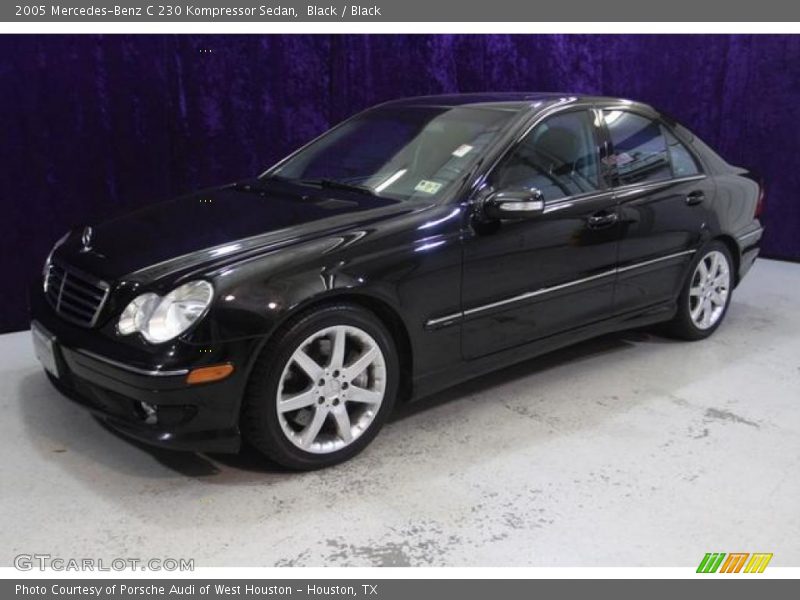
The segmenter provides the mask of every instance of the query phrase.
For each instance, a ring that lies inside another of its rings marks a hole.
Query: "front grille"
[[[91,327],[95,325],[108,295],[109,285],[105,282],[65,266],[51,263],[45,276],[44,288],[46,296],[56,312],[64,318],[76,324],[86,327]]]

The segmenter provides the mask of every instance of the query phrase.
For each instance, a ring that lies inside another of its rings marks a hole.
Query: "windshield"
[[[441,195],[468,170],[503,126],[514,116],[515,111],[478,107],[382,107],[363,113],[324,135],[265,176],[293,180],[300,183],[330,187],[344,187],[398,200],[429,199]]]

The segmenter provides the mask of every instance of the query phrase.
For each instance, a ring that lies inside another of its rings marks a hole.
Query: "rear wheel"
[[[247,442],[278,463],[293,469],[312,469],[331,465],[348,459],[358,453],[375,437],[391,410],[396,396],[399,372],[397,355],[392,338],[382,323],[368,310],[352,304],[338,304],[324,307],[304,314],[290,322],[260,354],[249,382],[242,414],[242,429]]]
[[[691,269],[691,274],[685,283],[679,298],[678,311],[675,318],[668,325],[669,332],[683,339],[694,340],[703,339],[709,336],[718,328],[725,316],[731,299],[733,276],[731,255],[726,245],[718,241],[713,241],[699,251],[693,262]]]

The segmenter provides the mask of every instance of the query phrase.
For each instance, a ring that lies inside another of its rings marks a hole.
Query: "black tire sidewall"
[[[289,468],[307,470],[325,467],[345,461],[359,453],[372,441],[382,427],[392,410],[398,390],[400,370],[396,348],[390,333],[377,317],[365,308],[349,304],[338,304],[323,307],[306,313],[295,319],[273,342],[266,345],[257,361],[262,364],[260,370],[256,367],[248,385],[244,418],[250,420],[242,427],[250,443],[273,460]],[[286,436],[280,424],[276,401],[278,385],[284,368],[299,345],[318,330],[338,325],[350,325],[362,329],[375,340],[383,354],[386,366],[386,389],[382,404],[370,425],[354,442],[338,451],[327,454],[317,454],[304,451],[293,444]]]

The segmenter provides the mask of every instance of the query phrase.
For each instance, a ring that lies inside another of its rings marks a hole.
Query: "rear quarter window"
[[[691,152],[666,128],[662,128],[666,140],[673,173],[675,177],[685,177],[700,174],[700,168]]]

